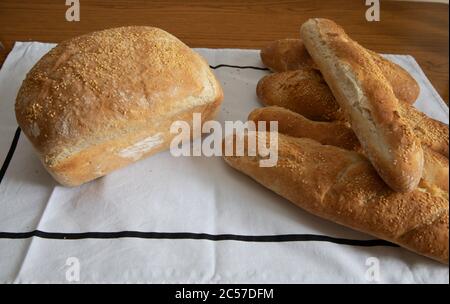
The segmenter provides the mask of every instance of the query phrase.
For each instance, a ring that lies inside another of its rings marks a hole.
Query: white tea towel
[[[27,139],[18,129],[14,114],[15,96],[27,72],[39,58],[55,45],[33,42],[17,42],[0,71],[0,163],[2,167],[0,189],[0,282],[96,282],[215,283],[303,283],[308,282],[357,283],[449,283],[448,267],[372,237],[321,219],[302,210],[226,165],[220,157],[173,157],[167,152],[163,152],[76,188],[66,188],[59,185],[46,173]],[[196,49],[208,60],[224,89],[225,99],[217,119],[222,123],[226,120],[245,120],[249,112],[260,105],[256,99],[255,88],[258,80],[269,72],[264,70],[257,50],[217,49]],[[448,123],[448,109],[413,58],[409,56],[389,55],[388,58],[400,64],[412,74],[421,86],[421,95],[415,105],[430,116]],[[375,270],[379,276],[370,275]]]

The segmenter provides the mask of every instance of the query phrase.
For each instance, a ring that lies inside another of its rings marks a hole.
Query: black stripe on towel
[[[242,66],[234,65],[222,64],[218,64],[220,65],[212,66],[210,64],[210,68],[213,69],[217,69],[225,67],[231,68],[244,69],[251,69],[265,71],[269,71],[269,69],[268,68],[252,66]]]
[[[37,230],[27,232],[0,232],[0,239],[24,239],[34,237],[49,239],[64,240],[95,239],[141,238],[142,239],[183,239],[198,240],[221,241],[263,242],[303,242],[308,241],[325,242],[329,242],[337,244],[368,247],[381,246],[397,247],[398,246],[383,240],[357,240],[331,237],[322,235],[304,234],[261,235],[251,235],[219,234],[196,233],[186,232],[152,232],[130,231],[108,232],[93,232],[71,233],[48,232]]]
[[[6,157],[0,170],[0,185],[2,181],[5,175],[11,160],[16,149],[17,145],[20,135],[21,131],[19,127],[17,127],[14,137],[9,150]]]

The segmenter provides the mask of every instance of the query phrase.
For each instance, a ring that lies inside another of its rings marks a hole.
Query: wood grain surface
[[[73,36],[96,30],[125,25],[149,25],[159,27],[172,33],[192,47],[231,48],[259,48],[272,40],[288,37],[298,37],[299,28],[302,22],[311,17],[321,17],[330,18],[342,25],[351,36],[365,46],[378,52],[398,54],[409,54],[415,57],[444,100],[448,103],[448,72],[449,68],[448,27],[448,5],[436,3],[424,3],[399,1],[381,1],[381,22],[367,22],[365,18],[366,7],[363,0],[293,1],[265,1],[261,0],[241,1],[220,0],[214,1],[155,1],[133,0],[104,1],[80,0],[81,12],[79,22],[66,22],[65,17],[66,6],[64,0],[0,0],[0,40],[5,48],[0,47],[0,64],[11,49],[15,41],[33,41],[58,42]]]

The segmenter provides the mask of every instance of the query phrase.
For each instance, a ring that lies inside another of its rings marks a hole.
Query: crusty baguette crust
[[[400,111],[403,117],[407,118],[409,124],[418,138],[421,140],[422,145],[428,147],[433,150],[439,153],[448,158],[449,156],[449,130],[448,125],[436,120],[429,117],[412,106],[402,105]]]
[[[256,92],[259,99],[265,106],[272,106],[274,105],[286,108],[301,114],[309,119],[319,121],[345,120],[339,105],[337,103],[328,86],[318,71],[310,68],[297,69],[299,70],[271,74],[267,75],[260,79],[257,85]]]
[[[330,90],[328,86],[324,86],[324,81],[311,77],[309,81],[298,80],[295,75],[307,75],[308,72],[295,71],[290,72],[276,73],[264,77],[258,82],[257,89],[257,95],[262,104],[269,106],[277,106],[289,109],[309,119],[317,121],[332,121],[337,120],[345,122],[346,119]],[[420,139],[422,146],[426,146],[448,158],[449,154],[449,130],[448,125],[433,119],[409,105],[401,102],[400,107],[402,116],[406,119],[413,130],[416,136]],[[313,94],[303,95],[302,91],[319,92],[318,94]]]
[[[377,171],[386,183],[393,189],[399,192],[405,192],[412,191],[418,184],[422,175],[423,165],[423,152],[420,142],[407,122],[400,113],[400,102],[395,95],[390,85],[372,57],[365,49],[350,39],[340,27],[332,21],[324,19],[310,19],[301,26],[301,35],[306,47],[317,65],[338,102],[350,120],[353,129],[360,142],[365,153]]]
[[[390,84],[397,98],[401,101],[412,105],[417,99],[420,93],[420,88],[417,82],[407,71],[397,64],[388,60],[377,53],[370,50],[367,50],[376,64],[378,65],[386,79]]]
[[[449,159],[438,153],[428,147],[424,147],[424,168],[421,183],[425,184],[421,187],[425,187],[431,189],[434,187],[437,187],[442,190],[448,193],[449,191]]]
[[[302,208],[318,216],[392,242],[423,255],[444,263],[448,264],[448,220],[449,204],[447,195],[438,191],[431,193],[425,189],[419,188],[407,193],[394,192],[383,182],[368,160],[360,154],[335,147],[324,145],[306,138],[295,138],[279,134],[278,141],[278,161],[275,167],[259,167],[259,157],[239,156],[224,156],[225,161],[234,168],[246,174],[258,182]]]
[[[16,117],[20,127],[38,152],[45,167],[59,181],[67,185],[78,185],[147,155],[161,147],[165,148],[170,137],[165,134],[167,127],[175,118],[192,113],[194,109],[203,110],[213,105],[218,108],[223,95],[222,90],[207,63],[196,53],[171,34],[156,28],[141,26],[110,29],[80,36],[61,43],[44,56],[29,72],[20,89],[16,101]],[[155,146],[150,136],[154,136],[159,143]],[[131,151],[134,145],[135,154],[120,151]]]
[[[282,39],[271,42],[265,47],[261,49],[260,55],[263,63],[271,70],[277,72],[282,72],[303,69],[317,68],[317,67],[306,49],[301,39]],[[368,50],[388,81],[390,82],[396,96],[400,100],[409,104],[413,104],[419,96],[420,88],[418,84],[412,76],[404,69],[400,66],[386,59],[377,53],[372,51]]]
[[[273,121],[278,121],[278,132],[294,137],[308,138],[313,139],[325,145],[332,145],[349,150],[360,151],[360,144],[353,131],[350,127],[348,123],[338,121],[330,122],[320,122],[311,120],[299,114],[284,108],[276,106],[268,106],[270,107],[259,108],[254,110],[249,114],[248,119],[255,122],[262,121],[268,122]],[[267,128],[269,132],[269,124],[266,124]]]
[[[260,56],[263,63],[271,70],[276,72],[289,71],[295,70],[306,67],[307,68],[312,68],[314,64],[303,43],[300,39],[280,39],[282,40],[277,40],[270,43],[260,50]]]
[[[307,138],[314,140],[325,145],[330,145],[357,152],[363,153],[360,144],[353,131],[347,123],[338,121],[332,122],[317,122],[308,119],[299,114],[283,108],[275,106],[254,109],[249,115],[248,119],[255,122],[262,121],[267,122],[266,126],[266,131],[270,131],[268,122],[273,121],[278,121],[278,132],[292,137]],[[448,193],[449,191],[449,160],[439,153],[434,151],[430,147],[424,146],[424,168],[421,183],[421,187],[426,188],[432,193],[436,187]]]

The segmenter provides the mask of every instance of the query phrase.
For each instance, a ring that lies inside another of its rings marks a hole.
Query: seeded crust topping
[[[105,30],[74,38],[59,44],[41,59],[31,70],[24,81],[16,99],[16,114],[19,124],[39,151],[48,152],[53,146],[76,145],[77,140],[89,140],[90,136],[98,137],[113,129],[122,129],[124,133],[132,121],[140,124],[151,117],[155,106],[171,99],[183,99],[193,94],[201,94],[204,88],[204,78],[210,71],[205,69],[203,59],[172,35],[157,28],[137,26]],[[31,132],[32,128],[40,132]]]

